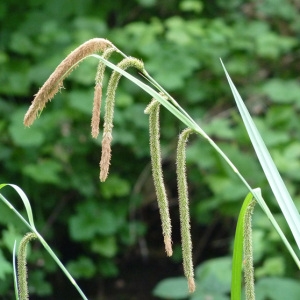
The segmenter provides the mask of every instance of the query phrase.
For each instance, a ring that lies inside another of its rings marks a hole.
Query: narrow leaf
[[[300,249],[300,221],[299,214],[293,201],[273,161],[269,152],[266,147],[264,142],[257,129],[243,101],[238,92],[225,68],[221,60],[221,62],[223,67],[232,92],[236,102],[238,108],[258,158],[261,165],[275,197],[290,228],[295,239],[299,249]]]
[[[13,266],[14,282],[14,286],[15,296],[16,300],[19,300],[18,285],[17,275],[16,258],[16,241],[14,242],[13,253]]]

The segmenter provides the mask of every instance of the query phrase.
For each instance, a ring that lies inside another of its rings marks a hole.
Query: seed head
[[[37,116],[40,111],[42,111],[48,101],[51,100],[63,85],[63,81],[83,59],[92,54],[98,52],[102,52],[108,47],[114,46],[107,40],[100,38],[94,38],[84,43],[72,52],[62,61],[44,84],[40,89],[36,95],[24,118],[24,125],[29,126],[33,123]]]

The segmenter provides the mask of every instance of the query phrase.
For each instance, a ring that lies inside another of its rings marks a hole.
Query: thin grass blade
[[[17,275],[16,258],[16,241],[15,239],[13,250],[13,268],[14,282],[14,286],[15,296],[16,300],[19,300],[18,285]]]
[[[223,67],[232,92],[238,108],[246,128],[251,141],[263,170],[271,188],[275,197],[284,216],[289,226],[297,244],[300,250],[300,220],[299,213],[275,165],[268,150],[251,117],[242,99],[227,72],[225,67],[221,61]]]
[[[26,195],[22,189],[17,186],[13,184],[0,184],[0,189],[6,186],[9,186],[13,188],[19,195],[22,200],[26,210],[30,226],[35,230],[36,230],[35,228],[33,216],[31,206],[29,201]],[[13,208],[13,206],[9,203],[10,208]]]

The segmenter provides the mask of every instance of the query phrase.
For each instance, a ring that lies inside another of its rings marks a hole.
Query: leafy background
[[[163,295],[173,289],[182,275],[176,183],[174,162],[177,136],[184,127],[173,117],[163,110],[161,121],[164,172],[170,200],[175,252],[173,259],[165,258],[158,213],[149,164],[148,117],[143,112],[150,98],[126,80],[121,80],[117,94],[111,171],[107,183],[99,184],[100,139],[92,140],[89,133],[94,81],[97,62],[90,59],[81,64],[65,83],[65,90],[58,94],[30,129],[23,127],[22,120],[33,96],[61,60],[79,44],[93,37],[106,37],[125,53],[143,60],[148,71],[191,115],[214,139],[228,155],[253,187],[261,187],[265,198],[288,237],[289,232],[268,187],[235,107],[219,61],[221,57],[253,116],[297,206],[300,207],[299,188],[300,125],[299,118],[300,100],[299,71],[300,41],[300,2],[296,0],[269,0],[263,1],[219,0],[215,1],[179,0],[160,1],[154,0],[106,1],[84,0],[22,1],[9,0],[0,2],[0,182],[14,183],[22,187],[31,200],[38,228],[81,285],[91,299],[155,299],[161,298],[180,299],[188,297],[183,287],[181,295]],[[230,255],[236,219],[243,199],[247,192],[232,172],[204,140],[191,138],[188,150],[188,170],[195,263],[197,267],[197,278],[201,278],[201,270],[205,267],[215,276],[224,271],[217,263]],[[299,273],[270,223],[257,206],[253,219],[254,246],[258,299],[277,299],[279,293],[272,293],[271,285],[281,286],[290,300],[299,288]],[[30,291],[34,299],[63,299],[68,295],[76,299],[77,294],[38,243],[33,243],[30,252]],[[19,239],[27,230],[7,208],[1,205],[0,214],[0,294],[3,299],[13,298],[11,258],[14,238]],[[221,281],[211,292],[217,299],[228,299],[228,282]],[[10,191],[5,189],[4,194],[22,210],[20,200]],[[176,277],[170,288],[156,284],[166,277]],[[206,286],[199,285],[198,293],[205,292],[211,284],[208,277]]]

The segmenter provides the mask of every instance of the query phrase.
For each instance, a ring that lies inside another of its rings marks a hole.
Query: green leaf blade
[[[299,249],[300,249],[300,219],[299,214],[295,205],[273,161],[269,152],[266,147],[264,142],[255,125],[242,99],[227,72],[225,67],[221,61],[223,67],[232,92],[238,108],[257,156],[265,174],[274,195],[291,230]]]

